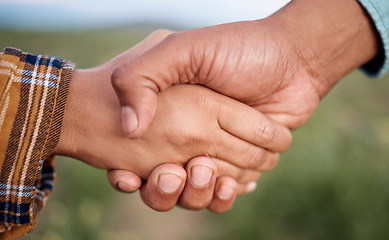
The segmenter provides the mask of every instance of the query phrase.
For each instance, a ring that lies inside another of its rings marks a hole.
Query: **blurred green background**
[[[389,239],[389,106],[389,76],[378,79],[369,79],[357,70],[341,81],[323,101],[308,124],[293,133],[293,142],[288,152],[281,155],[281,161],[275,170],[263,175],[255,192],[238,198],[231,212],[220,214],[214,214],[206,211],[192,212],[177,208],[167,213],[158,213],[144,206],[137,193],[129,195],[116,192],[110,187],[104,171],[94,169],[76,160],[58,157],[56,168],[57,178],[53,193],[39,219],[37,227],[33,232],[22,239],[40,240],[95,239],[99,240],[132,239],[262,239],[266,240],[345,239],[363,240],[370,239]],[[87,68],[101,64],[134,45],[153,31],[152,27],[129,27],[124,28],[68,32],[33,32],[0,30],[0,47],[10,46],[19,48],[24,51],[57,56],[76,62],[79,68]]]

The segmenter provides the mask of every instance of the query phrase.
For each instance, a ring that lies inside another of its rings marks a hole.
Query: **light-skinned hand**
[[[71,84],[61,137],[55,153],[76,158],[94,167],[110,170],[109,178],[114,187],[126,191],[135,191],[141,185],[140,175],[144,180],[151,179],[150,184],[145,184],[141,192],[145,203],[157,210],[168,210],[177,203],[188,209],[200,209],[208,206],[211,211],[221,212],[229,209],[234,201],[235,195],[251,191],[252,182],[258,179],[261,171],[273,169],[278,160],[278,152],[286,150],[290,143],[290,133],[285,127],[269,119],[260,113],[243,104],[204,88],[193,86],[184,86],[175,88],[160,95],[159,112],[153,125],[142,138],[135,140],[127,139],[121,130],[120,109],[119,102],[113,89],[110,84],[110,77],[112,70],[125,59],[137,56],[165,36],[164,32],[158,32],[137,46],[104,65],[88,70],[75,70]],[[198,156],[210,156],[207,158],[198,158]],[[158,196],[159,190],[166,190]],[[228,199],[224,198],[228,192],[230,194]],[[120,182],[120,177],[128,179]],[[252,134],[258,131],[262,134]],[[168,165],[163,163],[175,163]],[[187,174],[183,167],[187,168]],[[199,186],[198,181],[203,182]]]

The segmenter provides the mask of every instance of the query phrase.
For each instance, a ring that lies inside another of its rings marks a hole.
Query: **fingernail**
[[[118,181],[117,186],[121,191],[126,192],[131,192],[135,190],[136,189],[138,188],[134,186],[136,185],[133,185],[128,183],[120,182],[119,182]]]
[[[191,177],[192,183],[198,187],[204,187],[209,184],[210,181],[214,173],[214,171],[210,168],[202,166],[193,166],[191,169]]]
[[[235,190],[231,187],[227,185],[223,184],[218,190],[216,194],[217,194],[220,199],[225,200],[230,199],[233,194]]]
[[[139,182],[135,179],[130,177],[122,176],[121,177],[118,181],[117,186],[121,191],[126,192],[131,192],[135,191],[140,188]]]
[[[135,112],[131,107],[127,106],[123,106],[122,109],[122,119],[123,129],[126,134],[127,134],[131,133],[137,129],[138,125],[138,121],[137,116]]]
[[[171,193],[175,192],[179,189],[183,182],[183,179],[173,174],[161,174],[159,177],[158,181],[158,185],[161,190],[162,191],[166,193]]]
[[[255,182],[251,182],[247,184],[246,188],[246,192],[248,193],[252,192],[256,189],[257,185],[257,183]]]

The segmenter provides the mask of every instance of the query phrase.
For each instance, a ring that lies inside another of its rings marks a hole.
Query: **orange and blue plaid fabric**
[[[32,230],[35,224],[37,217],[45,202],[52,188],[54,177],[53,169],[54,165],[53,151],[59,139],[62,121],[72,72],[75,67],[73,63],[54,57],[25,53],[17,49],[6,48],[0,56],[0,194],[0,239],[14,239]]]

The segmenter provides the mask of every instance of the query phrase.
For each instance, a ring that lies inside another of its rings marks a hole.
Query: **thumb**
[[[187,83],[188,79],[187,69],[190,65],[189,59],[190,49],[184,44],[177,44],[177,38],[169,36],[152,48],[141,55],[120,66],[113,72],[111,80],[122,108],[122,122],[125,135],[130,138],[136,138],[141,136],[151,124],[156,112],[157,104],[157,93],[169,87],[174,84]]]
[[[157,103],[156,93],[158,92],[158,88],[154,87],[152,82],[142,78],[136,78],[130,77],[131,73],[131,65],[125,64],[115,70],[112,76],[112,85],[115,90],[121,105],[122,115],[122,125],[124,133],[128,138],[138,138],[145,132],[150,125],[154,117],[156,111]]]

